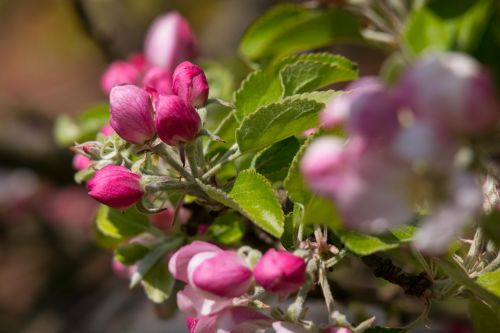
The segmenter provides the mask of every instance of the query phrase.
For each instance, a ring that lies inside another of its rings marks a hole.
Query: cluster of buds
[[[177,302],[180,310],[188,316],[188,326],[191,332],[213,332],[217,329],[231,331],[246,328],[245,332],[272,326],[271,318],[255,310],[241,305],[237,298],[248,298],[250,290],[255,289],[254,283],[268,292],[282,295],[295,292],[303,285],[306,279],[306,264],[304,259],[289,252],[270,249],[261,257],[253,268],[250,260],[231,250],[224,250],[210,243],[200,241],[196,241],[181,248],[173,254],[169,261],[169,269],[173,276],[186,284],[185,288],[177,294]]]
[[[463,152],[473,150],[470,146],[464,146],[464,139],[494,130],[499,120],[499,103],[495,96],[493,81],[486,71],[473,59],[463,54],[430,54],[416,63],[405,73],[397,86],[391,89],[374,78],[366,78],[352,84],[345,94],[334,99],[327,105],[321,116],[322,126],[327,129],[343,125],[348,134],[348,141],[337,137],[323,137],[314,141],[306,152],[301,167],[307,181],[313,190],[331,199],[341,213],[346,226],[370,232],[382,232],[395,225],[411,222],[418,206],[430,212],[423,222],[423,226],[415,236],[415,245],[421,250],[437,254],[443,252],[468,220],[479,212],[482,202],[481,188],[470,168],[471,163],[461,158]]]

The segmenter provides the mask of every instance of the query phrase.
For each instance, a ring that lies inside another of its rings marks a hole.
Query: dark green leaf
[[[328,45],[339,41],[360,40],[359,24],[354,16],[340,9],[326,10],[310,10],[297,5],[284,4],[273,8],[254,22],[245,33],[240,43],[240,53],[251,61],[262,62],[287,54]]]
[[[294,218],[293,213],[289,213],[289,214],[285,216],[284,225],[284,230],[280,240],[284,248],[292,252],[295,248],[295,243],[296,235],[294,223]]]
[[[142,281],[142,284],[147,295],[149,299],[156,303],[161,303],[165,302],[169,298],[172,293],[174,287],[175,281],[168,270],[167,271],[166,262],[160,260],[152,267],[144,277]]]
[[[125,265],[132,265],[136,262],[141,259],[149,252],[149,248],[137,242],[132,242],[134,243],[127,244],[120,247],[115,250],[115,259],[124,264]]]
[[[296,134],[304,131],[317,125],[317,118],[318,114],[323,107],[323,104],[313,101],[304,99],[305,100],[286,100],[280,103],[274,103],[261,108],[244,119],[236,133],[237,142],[242,152],[264,148],[274,143]]]
[[[500,211],[496,210],[482,218],[481,225],[487,237],[493,241],[493,242],[499,246],[500,246]]]
[[[146,216],[138,212],[135,207],[130,208],[123,212],[101,204],[97,214],[96,221],[97,228],[104,234],[113,238],[120,239],[140,234],[149,230],[150,228],[150,224]]]
[[[480,301],[472,298],[469,302],[469,310],[473,324],[474,328],[474,332],[481,333],[497,333],[500,326],[500,315],[498,311],[492,309],[487,305]]]
[[[286,177],[288,170],[293,159],[300,147],[299,141],[295,137],[291,137],[276,143],[267,149],[256,155],[253,161],[252,165],[258,173],[262,174],[272,182],[282,180]]]

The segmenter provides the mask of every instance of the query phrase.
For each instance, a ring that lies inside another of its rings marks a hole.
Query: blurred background
[[[251,0],[0,0],[0,285],[0,332],[186,332],[184,320],[179,316],[172,322],[160,320],[166,309],[153,307],[141,290],[129,291],[127,281],[113,275],[110,268],[111,254],[100,248],[93,242],[91,224],[97,204],[87,197],[85,189],[74,184],[71,151],[57,147],[52,134],[54,120],[61,114],[76,115],[88,106],[106,100],[99,87],[99,76],[112,60],[125,58],[132,53],[141,50],[146,29],[157,15],[172,9],[180,11],[190,22],[197,35],[202,56],[243,69],[235,75],[237,82],[245,74],[243,64],[237,60],[237,43],[244,30],[253,19],[278,1]],[[363,75],[377,73],[384,55],[373,50],[367,52],[359,46],[341,46],[335,50],[359,63]]]

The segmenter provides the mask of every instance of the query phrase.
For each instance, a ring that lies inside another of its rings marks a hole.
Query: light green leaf
[[[78,126],[73,119],[66,115],[62,115],[56,118],[53,132],[54,138],[58,145],[63,147],[67,147],[73,144],[78,140],[80,131]]]
[[[500,270],[496,270],[498,271],[484,273],[478,277],[476,281],[479,285],[488,290],[494,294],[500,297]]]
[[[231,245],[236,243],[240,241],[244,235],[246,227],[245,222],[240,215],[233,212],[228,213],[217,217],[210,226],[208,230],[208,234],[212,237],[218,242],[225,245]]]
[[[304,215],[303,222],[306,225],[312,225],[316,224],[321,225],[325,225],[334,230],[338,230],[341,226],[341,221],[340,217],[331,200],[316,195],[312,195],[307,203],[304,208]]]
[[[308,203],[311,199],[312,195],[307,186],[304,182],[303,177],[300,171],[300,162],[307,148],[314,139],[319,135],[320,131],[317,132],[310,136],[309,136],[295,156],[291,164],[289,169],[288,174],[284,181],[284,186],[288,193],[288,197],[295,203],[300,203],[304,205]]]
[[[152,268],[159,262],[161,262],[161,264],[165,264],[163,260],[167,252],[173,251],[178,248],[181,244],[182,239],[178,238],[170,238],[162,242],[155,244],[147,255],[144,256],[142,260],[138,264],[137,269],[131,278],[130,284],[130,288],[132,288],[142,281]]]
[[[151,300],[155,303],[162,303],[166,301],[171,295],[174,287],[175,281],[166,267],[166,263],[163,261],[158,261],[149,271],[144,277],[141,282],[148,297]]]
[[[209,84],[209,98],[216,98],[229,99],[234,89],[234,83],[233,76],[230,70],[225,66],[221,64],[214,61],[206,60],[201,61],[201,67],[203,68]]]
[[[337,230],[336,232],[340,239],[345,244],[348,249],[357,254],[362,256],[372,254],[376,252],[390,250],[398,247],[399,243],[397,239],[389,240],[391,239],[383,239],[383,238],[354,231],[342,230]]]
[[[231,191],[227,193],[210,185],[205,184],[198,182],[201,188],[213,199],[228,207],[235,209],[248,218],[258,226],[275,237],[279,238],[283,231],[284,216],[280,205],[267,179],[253,170],[244,170],[237,177]]]
[[[312,10],[296,5],[285,4],[275,7],[256,20],[245,33],[240,43],[240,53],[251,61],[261,62],[299,51],[321,47],[340,41],[355,40],[360,40],[359,26],[356,17],[340,9],[326,10]]]
[[[94,173],[95,175],[95,170],[92,168],[86,168],[75,173],[74,175],[74,179],[76,183],[81,184],[86,181],[93,177]]]
[[[286,100],[280,103],[274,103],[261,108],[252,114],[246,117],[242,122],[236,133],[237,142],[242,152],[264,148],[274,143],[296,134],[304,131],[317,125],[317,115],[323,107],[323,104],[308,100]]]
[[[125,265],[132,265],[136,262],[141,259],[149,252],[149,248],[137,242],[132,242],[134,243],[127,244],[120,247],[115,250],[115,259],[124,264]]]
[[[395,228],[389,231],[401,242],[408,242],[412,240],[415,233],[417,229],[413,226],[409,225],[404,225]]]
[[[259,70],[250,73],[242,83],[240,87],[234,94],[235,114],[236,119],[240,122],[248,115],[256,111],[260,107],[270,104],[279,100],[282,94],[282,87],[278,76],[273,71],[267,71]]]
[[[100,232],[108,236],[116,239],[120,239],[137,235],[147,231],[150,229],[150,224],[146,216],[138,212],[135,207],[130,208],[123,212],[104,205],[101,205],[97,213],[96,221],[96,225]]]
[[[500,326],[500,317],[499,312],[492,309],[487,305],[480,301],[472,298],[469,302],[469,311],[473,324],[474,332],[483,333],[497,333]]]
[[[256,155],[252,163],[252,167],[256,169],[256,171],[266,177],[272,182],[282,180],[286,177],[290,165],[295,155],[300,147],[299,141],[294,137],[290,137],[275,144]]]
[[[411,14],[404,29],[403,38],[405,45],[413,54],[418,54],[428,50],[439,51],[447,50],[450,46],[452,42],[450,32],[450,28],[446,23],[425,7],[422,7]]]
[[[356,79],[358,75],[357,66],[353,63],[349,62],[346,58],[326,53],[321,53],[317,54],[311,54],[300,57],[294,62],[284,66],[280,72],[280,76],[283,87],[283,96],[288,96],[300,93],[312,91],[332,84],[338,82],[352,80]]]

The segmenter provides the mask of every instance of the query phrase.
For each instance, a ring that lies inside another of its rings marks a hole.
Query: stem
[[[299,290],[296,297],[295,302],[290,305],[287,310],[287,315],[292,321],[296,322],[304,316],[305,312],[304,305],[308,294],[314,283],[317,269],[318,269],[318,263],[316,259],[312,259],[308,261],[306,270],[308,276],[306,281]]]
[[[205,180],[212,176],[214,174],[219,170],[221,169],[224,164],[233,161],[238,158],[242,155],[238,148],[237,144],[234,144],[221,158],[217,164],[216,164],[201,177],[201,178]]]
[[[186,155],[191,171],[192,175],[196,178],[200,177],[197,161],[196,154],[196,150],[195,143],[189,143],[185,145],[185,149]]]
[[[327,310],[329,314],[329,320],[330,324],[333,320],[334,302],[334,300],[330,287],[327,277],[325,262],[323,261],[320,268],[319,273],[319,280],[323,293]]]
[[[465,267],[470,268],[474,261],[477,257],[482,251],[483,245],[483,239],[484,239],[482,230],[478,226],[475,233],[474,238],[467,254],[465,261]]]
[[[173,220],[172,221],[172,225],[175,225],[175,223],[177,219],[178,215],[184,201],[186,194],[187,193],[182,193],[176,205],[174,212]]]
[[[478,276],[484,273],[496,271],[499,267],[500,269],[500,252],[495,259],[490,262],[487,266],[478,273],[473,274],[472,277]]]
[[[152,148],[155,153],[156,153],[161,157],[173,168],[182,176],[186,179],[189,180],[194,180],[193,176],[189,173],[170,155],[165,146],[165,145],[161,144]]]

